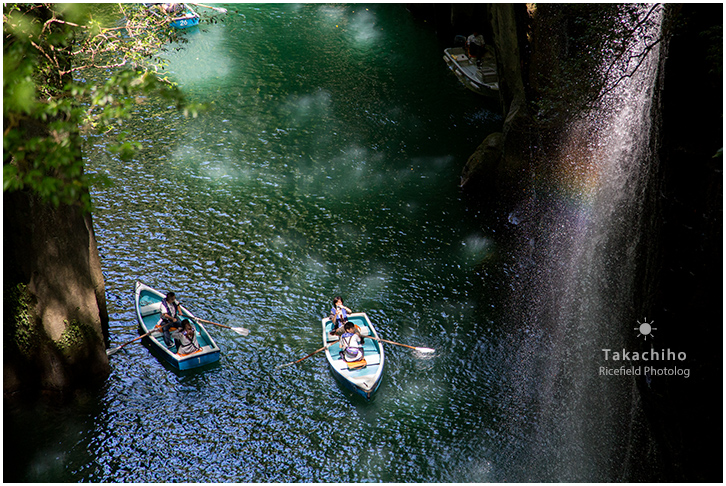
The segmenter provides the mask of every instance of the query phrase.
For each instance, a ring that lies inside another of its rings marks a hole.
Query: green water
[[[169,51],[169,73],[191,100],[211,107],[196,118],[187,118],[156,100],[144,100],[129,129],[145,148],[127,163],[102,154],[103,138],[89,139],[87,170],[107,175],[113,185],[94,189],[94,221],[106,283],[112,346],[137,337],[132,290],[136,279],[163,291],[172,290],[199,317],[252,330],[249,337],[210,327],[223,354],[218,365],[199,372],[174,374],[137,343],[110,358],[112,373],[101,394],[79,397],[72,406],[58,410],[39,407],[6,417],[6,434],[23,432],[18,441],[17,470],[5,468],[5,480],[92,482],[443,482],[507,480],[506,458],[498,450],[498,368],[505,352],[496,339],[497,327],[487,263],[497,252],[492,236],[481,229],[486,216],[469,209],[458,185],[462,165],[486,135],[502,125],[495,106],[463,88],[445,66],[440,42],[427,22],[414,19],[403,5],[227,5],[229,14],[188,34],[189,42]],[[437,349],[431,358],[402,347],[388,346],[383,384],[370,402],[350,395],[335,382],[321,354],[281,371],[276,366],[302,357],[320,347],[320,322],[338,293],[353,310],[366,312],[384,339]]]

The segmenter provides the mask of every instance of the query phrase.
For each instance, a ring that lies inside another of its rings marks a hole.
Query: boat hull
[[[164,342],[161,332],[153,332],[143,340],[150,348],[153,354],[177,370],[182,371],[196,368],[213,363],[219,360],[221,351],[202,324],[196,320],[192,313],[183,308],[182,317],[190,320],[195,328],[198,342],[202,347],[201,351],[185,356],[181,356],[175,352],[174,346],[168,347]],[[160,318],[160,305],[165,296],[160,292],[137,281],[135,287],[135,310],[141,333],[145,334],[156,326]]]
[[[174,28],[179,29],[183,29],[195,26],[198,26],[200,18],[198,14],[194,13],[188,13],[172,20],[169,25]]]
[[[384,351],[380,342],[372,339],[364,339],[364,357],[367,363],[365,367],[353,370],[349,369],[347,364],[340,356],[340,348],[338,344],[333,344],[325,350],[331,372],[337,381],[346,389],[361,396],[366,399],[370,399],[380,386],[382,378],[384,365]],[[363,335],[378,337],[376,331],[365,313],[354,313],[349,316],[349,321],[358,326]],[[322,338],[325,346],[338,339],[329,337],[329,333],[332,329],[332,321],[326,317],[322,321]]]
[[[457,77],[462,84],[472,91],[479,94],[487,96],[498,96],[499,92],[498,78],[495,60],[491,53],[485,54],[482,59],[481,67],[478,67],[475,59],[469,57],[463,48],[456,47],[444,49],[444,60],[449,68]]]

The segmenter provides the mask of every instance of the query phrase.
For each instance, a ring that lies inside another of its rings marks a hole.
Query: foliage
[[[88,346],[95,341],[99,341],[100,339],[91,326],[80,322],[74,319],[70,323],[66,320],[64,321],[65,325],[65,329],[58,340],[54,342],[55,347],[64,355],[68,357],[72,355],[74,348]]]
[[[3,103],[4,133],[3,191],[27,189],[53,204],[79,204],[87,211],[91,207],[88,189],[93,181],[83,172],[80,130],[111,131],[132,115],[137,96],[156,93],[175,102],[178,108],[195,114],[196,107],[187,106],[179,89],[162,75],[166,63],[159,55],[170,41],[180,41],[179,33],[169,27],[163,15],[150,15],[148,10],[139,4],[121,4],[106,7],[120,25],[103,28],[87,4],[9,4],[4,7],[3,18],[4,51]],[[124,131],[119,128],[117,143],[108,149],[124,158],[130,157],[140,144],[127,140]]]
[[[4,351],[7,353],[18,352],[27,357],[31,356],[34,347],[39,338],[34,319],[31,314],[32,299],[26,285],[22,284],[18,284],[11,287],[4,292],[5,296],[5,318],[8,325],[3,326],[4,334]]]

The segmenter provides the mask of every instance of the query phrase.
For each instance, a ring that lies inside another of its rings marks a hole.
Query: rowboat
[[[322,318],[322,337],[324,346],[331,345],[325,349],[327,359],[334,376],[345,388],[369,400],[372,395],[378,388],[381,382],[384,364],[384,351],[380,342],[372,339],[364,339],[364,358],[360,362],[348,363],[341,358],[339,345],[334,343],[340,338],[329,334],[332,330],[332,322],[329,317]],[[364,337],[369,336],[378,337],[376,331],[365,313],[353,313],[348,316],[349,321],[356,325]]]
[[[195,26],[199,24],[200,17],[191,7],[186,4],[182,4],[184,8],[183,12],[180,14],[175,14],[173,18],[170,20],[169,25],[174,28],[182,29]]]
[[[220,357],[220,349],[200,322],[196,320],[195,316],[185,308],[182,308],[182,319],[188,319],[194,326],[198,342],[202,349],[196,352],[188,355],[177,354],[175,345],[167,346],[164,342],[161,331],[153,331],[144,340],[148,345],[153,353],[175,368],[181,371],[195,368],[218,361]],[[162,293],[140,282],[135,283],[135,306],[136,314],[142,334],[149,333],[158,323],[161,317],[161,302],[166,297]]]
[[[481,60],[480,66],[477,66],[477,59],[470,57],[462,47],[452,47],[444,50],[444,59],[448,67],[457,77],[462,84],[471,90],[479,94],[493,96],[498,96],[499,90],[498,77],[495,58],[491,50],[487,50]]]

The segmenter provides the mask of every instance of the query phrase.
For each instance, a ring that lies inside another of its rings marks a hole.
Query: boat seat
[[[349,370],[353,370],[365,367],[367,366],[367,362],[365,358],[362,359],[354,362],[346,362]]]
[[[160,313],[160,304],[158,303],[152,303],[154,304],[150,304],[140,307],[140,313],[142,317],[144,317],[155,314],[156,313]]]
[[[365,362],[368,367],[378,365],[380,364],[380,355],[376,353],[375,354],[367,355],[363,358]],[[349,367],[349,363],[341,359],[337,359],[335,362],[335,368],[339,370],[354,370]],[[360,368],[355,368],[356,369]]]

